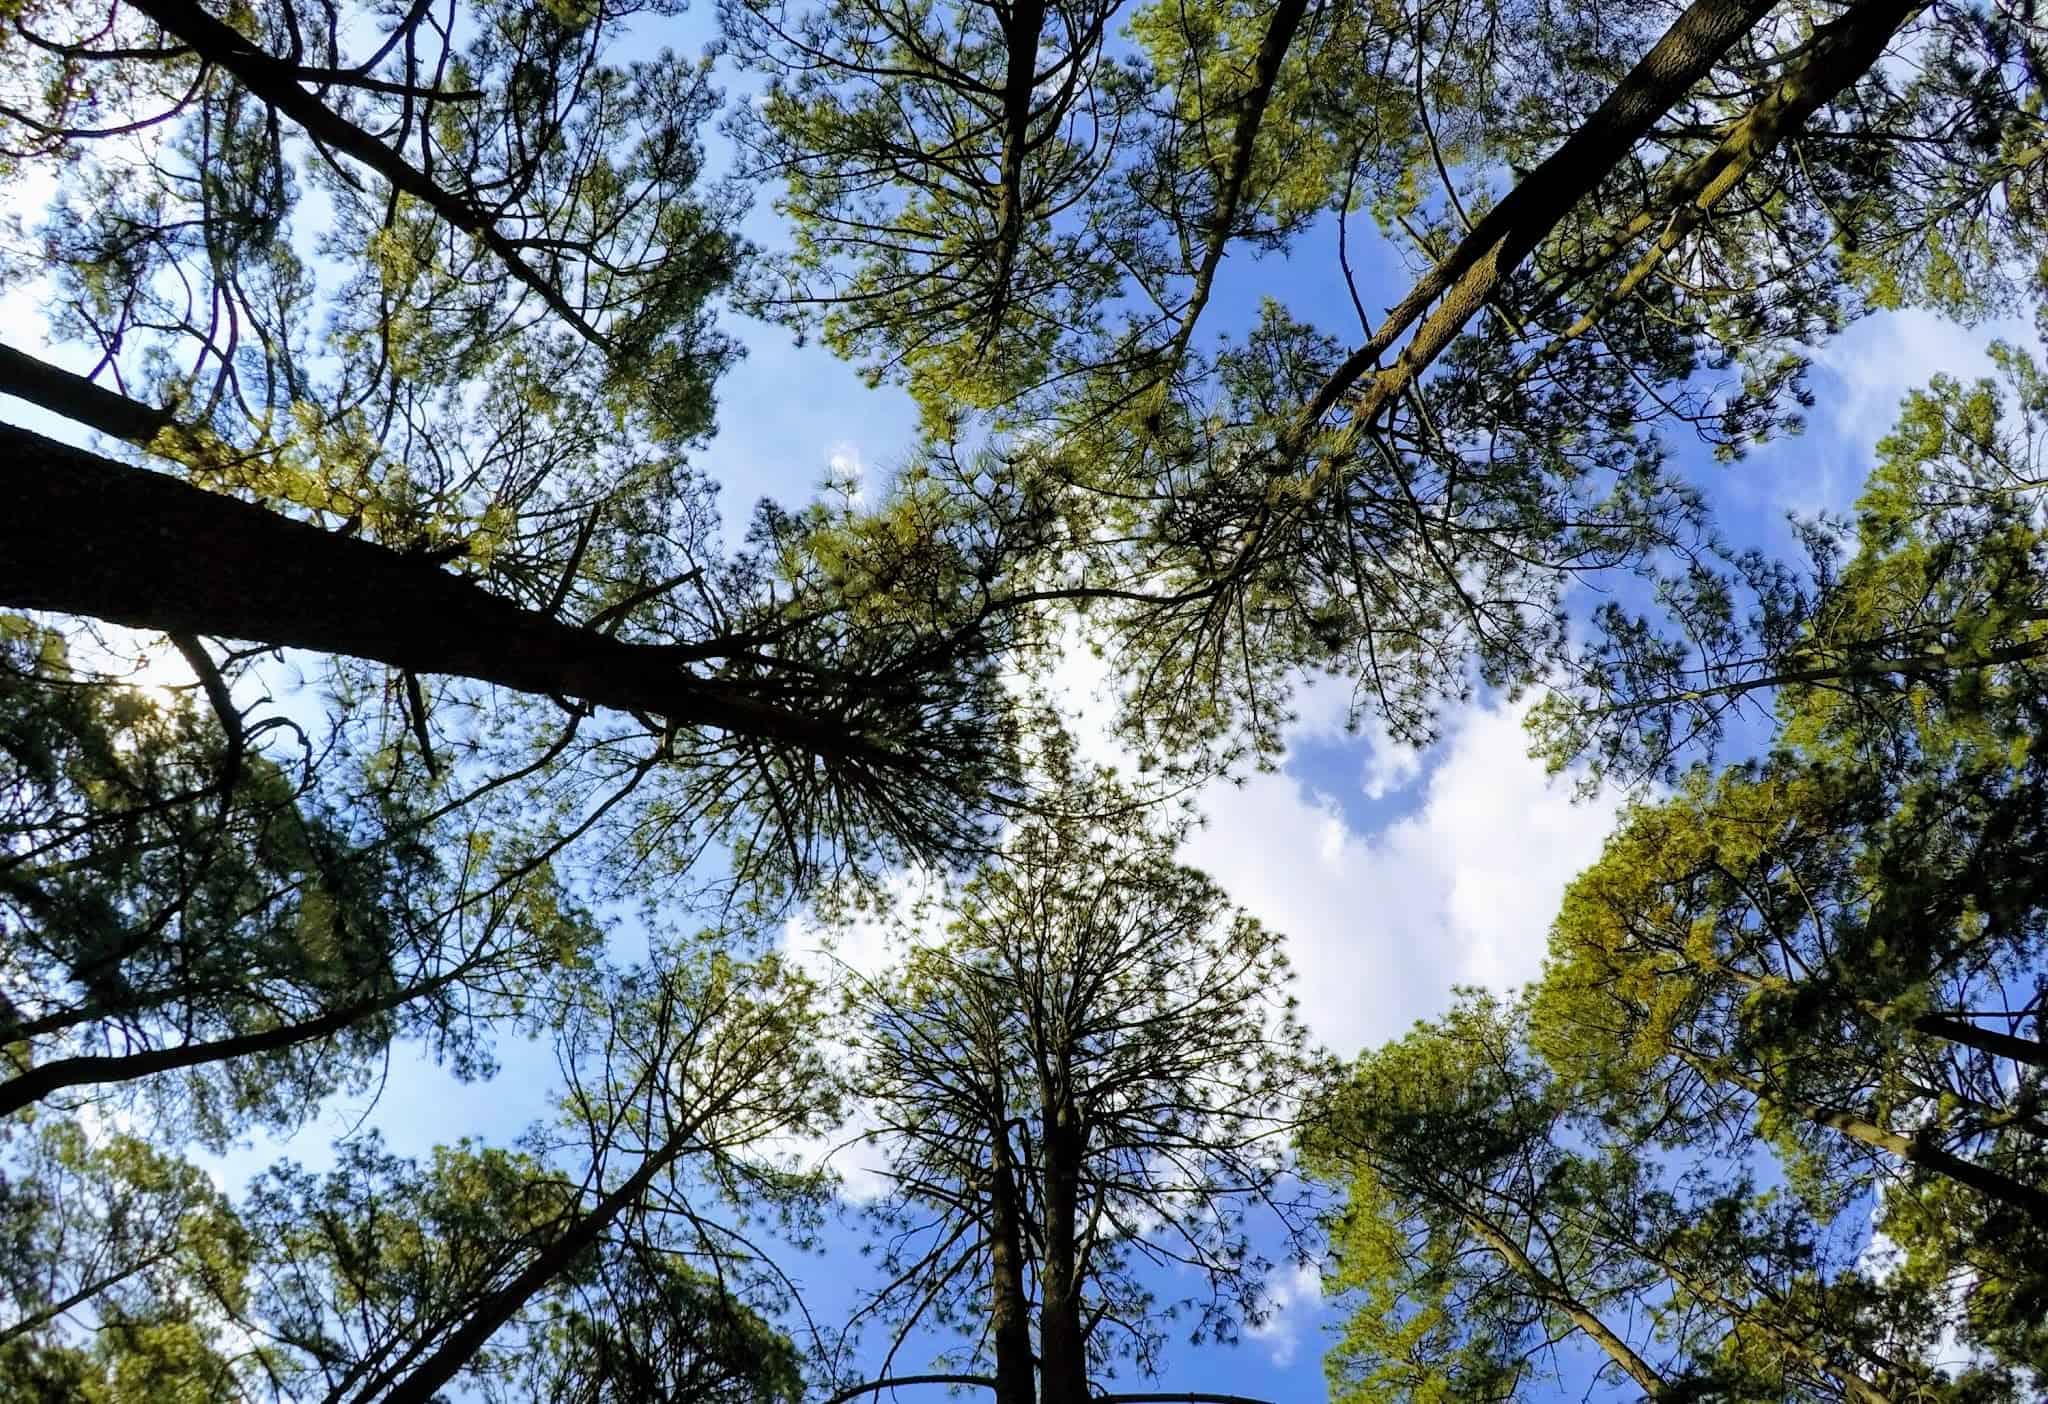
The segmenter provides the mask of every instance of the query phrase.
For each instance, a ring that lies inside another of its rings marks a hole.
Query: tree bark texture
[[[80,615],[139,629],[227,638],[359,658],[418,673],[460,676],[530,694],[552,696],[801,747],[821,756],[857,759],[884,767],[914,768],[913,764],[822,719],[789,711],[691,673],[688,663],[715,654],[715,648],[626,642],[515,604],[419,556],[333,532],[10,426],[0,425],[0,605]]]

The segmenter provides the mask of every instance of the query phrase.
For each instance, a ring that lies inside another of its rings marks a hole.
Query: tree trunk
[[[1009,305],[1010,286],[1025,228],[1024,171],[1030,144],[1030,120],[1034,103],[1037,59],[1046,12],[1046,0],[1015,0],[1010,19],[1002,28],[1007,54],[1004,92],[1003,142],[999,158],[997,227],[988,324],[981,335],[980,350],[986,352],[998,334]]]
[[[1895,1404],[1890,1396],[1869,1379],[1845,1365],[1835,1363],[1822,1351],[1790,1335],[1773,1323],[1759,1316],[1674,1264],[1666,1253],[1655,1253],[1652,1258],[1670,1275],[1672,1281],[1719,1311],[1732,1323],[1739,1323],[1766,1336],[1788,1354],[1802,1360],[1811,1368],[1838,1383],[1849,1398],[1859,1404]],[[1624,1239],[1620,1247],[1640,1251],[1640,1245]]]
[[[1307,10],[1307,0],[1280,0],[1266,26],[1254,64],[1251,87],[1242,98],[1225,176],[1186,307],[1165,360],[1164,379],[1176,374],[1213,291],[1213,284],[1239,216],[1255,153],[1257,138],[1280,70]]]
[[[429,1404],[490,1338],[583,1253],[591,1249],[614,1221],[639,1202],[655,1178],[681,1155],[691,1135],[687,1131],[676,1135],[646,1159],[637,1171],[555,1241],[510,1282],[484,1299],[483,1303],[437,1350],[379,1400],[380,1404]],[[356,1404],[370,1404],[378,1385],[374,1384],[358,1394]]]
[[[1589,193],[1668,109],[1710,73],[1715,62],[1773,8],[1776,0],[1695,0],[1591,116],[1485,214],[1451,252],[1414,285],[1365,345],[1354,352],[1315,394],[1283,436],[1281,451],[1289,463],[1300,458],[1323,417],[1363,378],[1372,373],[1400,335],[1420,320],[1421,324],[1393,367],[1377,373],[1355,418],[1365,420],[1419,376],[1529,252]]]
[[[1022,1221],[1017,1186],[1017,1169],[1010,1149],[1007,1126],[998,1119],[993,1143],[990,1186],[991,1328],[995,1358],[995,1404],[1035,1404],[1035,1390],[1028,1305],[1023,1276]]]
[[[1634,266],[1572,325],[1523,368],[1524,380],[1572,341],[1592,329],[1605,314],[1634,292],[1782,138],[1799,128],[1819,107],[1855,82],[1876,63],[1892,37],[1926,0],[1866,0],[1815,31],[1800,57],[1712,152],[1684,172],[1657,206],[1644,209],[1578,270],[1574,281],[1590,275],[1663,218],[1666,226]]]
[[[0,393],[17,396],[49,411],[109,435],[147,446],[156,435],[174,423],[173,412],[133,400],[83,377],[0,344]]]
[[[158,1262],[166,1255],[158,1254],[84,1284],[63,1298],[35,1311],[0,1330],[0,1347],[46,1325]]]
[[[1042,1223],[1046,1255],[1041,1274],[1040,1350],[1041,1354],[1041,1404],[1087,1404],[1089,1397],[1085,1336],[1081,1324],[1081,1284],[1077,1250],[1078,1190],[1085,1139],[1077,1111],[1068,1100],[1055,1096],[1044,1100],[1045,1199]]]
[[[1982,1027],[1969,1020],[1941,1014],[1927,1014],[1914,1019],[1912,1027],[1916,1030],[1996,1056],[2040,1067],[2048,1067],[2048,1044],[2040,1040]]]
[[[1654,1401],[1685,1396],[1683,1386],[1674,1387],[1615,1332],[1588,1305],[1559,1282],[1545,1273],[1515,1242],[1470,1206],[1453,1201],[1451,1205],[1473,1232],[1586,1335]]]
[[[250,1033],[119,1055],[81,1055],[35,1064],[0,1084],[0,1119],[65,1088],[123,1082],[161,1073],[285,1049],[338,1034],[365,1020],[427,997],[452,984],[458,976],[450,974],[413,987],[343,1006],[298,1023]]]
[[[1885,1152],[1901,1160],[1953,1180],[1994,1201],[2022,1211],[2038,1223],[2048,1227],[2048,1191],[2023,1183],[1914,1136],[1906,1136],[1850,1111],[1807,1102],[1773,1093],[1760,1079],[1748,1076],[1726,1065],[1681,1052],[1677,1056],[1705,1076],[1739,1087],[1762,1103],[1801,1118],[1811,1124],[1840,1132],[1858,1143]]]
[[[690,663],[718,655],[718,646],[633,644],[517,605],[419,557],[343,535],[0,424],[0,604],[86,616],[140,629],[243,640],[366,659],[417,673],[461,676],[531,694],[561,697],[797,746],[822,757],[855,761],[878,769],[915,770],[918,763],[868,742],[829,720],[769,705],[688,671]]]
[[[65,1088],[125,1082],[163,1072],[281,1050],[341,1032],[360,1020],[395,1007],[414,996],[409,994],[397,1000],[381,1000],[332,1012],[307,1022],[254,1033],[122,1055],[90,1055],[62,1058],[35,1065],[0,1084],[0,1118],[5,1118]]]

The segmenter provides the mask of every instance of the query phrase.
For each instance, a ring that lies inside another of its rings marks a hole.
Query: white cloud
[[[877,1129],[878,1122],[867,1105],[855,1103],[846,1121],[829,1134],[818,1136],[781,1135],[763,1140],[757,1148],[765,1155],[782,1158],[804,1171],[827,1165],[838,1177],[837,1195],[845,1204],[869,1206],[884,1198],[894,1185],[887,1175],[888,1162],[882,1147],[866,1138]]]
[[[864,505],[867,499],[868,468],[857,446],[849,442],[842,441],[831,448],[827,459],[829,474],[828,481],[835,487],[845,492],[849,500],[856,505]]]
[[[796,964],[827,988],[840,987],[848,978],[865,979],[879,976],[899,963],[907,952],[907,940],[921,944],[940,935],[939,876],[927,870],[905,869],[887,875],[883,894],[893,911],[913,917],[907,933],[898,924],[869,913],[829,928],[803,912],[785,923],[780,940],[782,951]],[[843,1124],[818,1137],[777,1137],[770,1148],[806,1167],[827,1165],[840,1176],[839,1196],[854,1204],[870,1204],[890,1190],[885,1149],[864,1139],[880,1124],[870,1108],[856,1097]],[[850,1067],[857,1055],[843,1034],[830,1033],[821,1041],[824,1054],[836,1067]]]
[[[1842,392],[1828,397],[1833,429],[1847,443],[1867,451],[1890,431],[1903,396],[1942,373],[1967,381],[1993,372],[1986,348],[1996,339],[2032,348],[2035,341],[2028,323],[2011,317],[1968,327],[1924,309],[1907,309],[1864,318],[1822,348],[1815,359],[1840,380]]]
[[[1455,982],[1506,988],[1538,976],[1551,921],[1568,882],[1595,859],[1622,803],[1615,795],[1574,803],[1572,777],[1553,781],[1529,754],[1521,706],[1474,701],[1450,716],[1438,745],[1424,754],[1391,739],[1368,716],[1352,744],[1362,750],[1358,783],[1366,799],[1378,801],[1421,784],[1414,810],[1369,835],[1354,829],[1333,797],[1309,793],[1287,773],[1262,773],[1210,784],[1199,798],[1205,822],[1184,847],[1185,859],[1213,876],[1234,899],[1287,938],[1303,1017],[1313,1037],[1344,1057],[1402,1033],[1413,1021],[1443,1009]],[[1109,668],[1076,634],[1064,651],[1054,685],[1085,758],[1129,768],[1129,756],[1110,732]],[[1342,680],[1322,677],[1299,689],[1290,739],[1342,739],[1352,689]]]
[[[1414,811],[1370,835],[1352,829],[1333,799],[1309,794],[1286,774],[1255,775],[1238,786],[1218,785],[1203,798],[1208,823],[1188,844],[1187,856],[1262,920],[1288,935],[1302,1015],[1314,1036],[1344,1056],[1401,1033],[1413,1020],[1444,1007],[1452,983],[1478,983],[1502,989],[1538,975],[1547,933],[1565,884],[1595,858],[1620,806],[1613,796],[1573,804],[1569,779],[1553,783],[1529,755],[1519,707],[1475,702],[1453,717]]]
[[[1282,1369],[1292,1363],[1307,1328],[1315,1322],[1322,1310],[1321,1270],[1313,1264],[1298,1264],[1283,1272],[1274,1274],[1266,1284],[1267,1315],[1262,1322],[1245,1328],[1246,1335],[1266,1345],[1273,1365]]]
[[[1822,407],[1807,435],[1775,444],[1757,459],[1777,470],[1763,483],[1774,505],[1808,516],[1819,510],[1845,510],[1856,498],[1875,463],[1875,447],[1896,423],[1903,397],[1943,373],[1967,382],[1992,373],[1987,347],[1996,339],[2038,350],[2032,328],[2022,319],[2007,318],[1966,326],[1927,310],[1910,308],[1863,318],[1819,349],[1814,359],[1823,376],[1817,386]]]
[[[1420,777],[1423,766],[1423,752],[1415,747],[1395,741],[1381,730],[1368,732],[1367,751],[1361,778],[1361,789],[1368,800],[1378,801],[1406,789]]]
[[[1443,1009],[1455,982],[1506,988],[1538,975],[1548,931],[1566,884],[1596,858],[1621,804],[1615,796],[1574,804],[1570,777],[1553,782],[1528,753],[1520,706],[1474,702],[1449,717],[1440,743],[1422,756],[1367,728],[1348,744],[1359,749],[1358,785],[1371,800],[1415,789],[1414,809],[1369,835],[1353,828],[1336,802],[1283,773],[1252,774],[1240,783],[1213,781],[1199,797],[1205,824],[1188,840],[1183,857],[1212,875],[1238,903],[1287,936],[1303,1018],[1313,1038],[1346,1056],[1400,1034],[1415,1020]],[[1128,768],[1129,758],[1108,728],[1107,666],[1075,634],[1052,682],[1086,759]],[[785,932],[784,948],[823,976],[829,967],[875,973],[902,953],[875,923],[836,932],[828,946],[816,929],[797,921]],[[1349,688],[1325,679],[1305,687],[1296,699],[1293,738],[1342,739]],[[872,1198],[882,1182],[858,1163],[866,1148],[853,1145],[832,1158],[848,1179],[847,1198]],[[912,899],[926,881],[905,875],[894,880],[898,900]]]
[[[894,869],[883,878],[878,896],[888,911],[865,910],[831,926],[819,922],[809,911],[800,912],[785,924],[780,943],[783,951],[822,985],[837,985],[848,975],[872,978],[896,965],[906,952],[906,943],[899,931],[907,925],[910,940],[920,945],[938,938],[943,924],[936,909],[943,892],[943,876],[923,868]]]

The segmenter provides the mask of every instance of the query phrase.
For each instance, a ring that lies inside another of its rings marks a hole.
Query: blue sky
[[[1512,986],[1536,974],[1549,921],[1565,882],[1596,856],[1620,797],[1578,802],[1529,758],[1515,708],[1485,696],[1448,717],[1441,743],[1418,755],[1372,732],[1345,732],[1343,688],[1322,683],[1304,693],[1291,749],[1281,769],[1210,786],[1200,802],[1207,821],[1186,854],[1264,921],[1289,935],[1303,1013],[1315,1038],[1347,1057],[1444,1008],[1454,982]],[[1730,537],[1784,547],[1783,514],[1848,506],[1902,395],[1938,371],[1969,377],[1989,370],[1982,348],[1995,336],[2033,345],[2024,323],[1962,329],[1921,313],[1871,317],[1821,351],[1813,381],[1818,398],[1806,435],[1767,446],[1735,466],[1700,465]],[[798,348],[786,332],[734,317],[728,324],[749,352],[720,385],[719,433],[696,460],[723,488],[728,521],[741,521],[756,498],[801,499],[834,472],[883,478],[910,448],[914,411],[900,390],[872,389],[815,343]],[[506,1072],[492,1082],[465,1086],[420,1059],[400,1054],[373,1109],[357,1103],[327,1107],[287,1144],[256,1143],[230,1156],[222,1171],[235,1180],[283,1154],[318,1165],[332,1139],[360,1122],[378,1128],[396,1150],[416,1154],[461,1134],[504,1139],[544,1112],[555,1069],[545,1047],[505,1047]],[[1158,1385],[1122,1381],[1121,1388],[1188,1388],[1294,1401],[1322,1398],[1321,1333],[1327,1318],[1310,1274],[1283,1267],[1273,1278],[1274,1318],[1234,1349],[1177,1350]],[[1285,258],[1228,261],[1211,328],[1242,327],[1266,295],[1340,333],[1353,322],[1336,273],[1333,227],[1325,220]],[[832,1233],[825,1258],[790,1261],[791,1274],[817,1291],[813,1310],[827,1316],[863,1273],[852,1229]],[[44,343],[32,288],[16,288],[0,301],[0,340],[30,349]],[[1401,291],[1402,269],[1384,256],[1364,263],[1368,305],[1386,305]],[[682,16],[662,41],[692,53],[709,37],[709,8]],[[779,239],[769,192],[762,192],[748,229],[764,245]],[[1086,656],[1074,658],[1070,691],[1084,697],[1103,681]],[[62,429],[5,401],[7,419],[57,433]],[[900,1372],[926,1363],[906,1354]]]

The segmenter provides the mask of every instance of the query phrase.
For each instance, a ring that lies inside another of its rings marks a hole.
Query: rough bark
[[[1607,263],[1630,242],[1648,232],[1661,212],[1669,209],[1665,228],[1623,277],[1527,365],[1525,377],[1557,354],[1564,346],[1592,329],[1606,313],[1636,291],[1662,262],[1784,137],[1797,130],[1813,113],[1871,69],[1898,30],[1923,7],[1923,0],[1869,0],[1817,30],[1800,58],[1713,150],[1685,171],[1658,208],[1644,210],[1601,246],[1580,273],[1588,273]]]
[[[998,1115],[992,1147],[989,1233],[991,1268],[990,1326],[995,1358],[995,1404],[1036,1404],[1028,1303],[1023,1276],[1022,1215],[1017,1186],[1018,1174],[1009,1143],[1008,1130]]]
[[[1590,117],[1480,218],[1452,251],[1416,283],[1375,332],[1321,386],[1283,436],[1282,457],[1298,461],[1324,416],[1370,372],[1404,332],[1421,323],[1393,367],[1376,373],[1353,417],[1363,422],[1427,368],[1512,271],[1678,100],[1709,74],[1715,62],[1773,8],[1776,0],[1695,0]]]
[[[917,764],[825,720],[770,705],[689,671],[692,663],[718,654],[716,645],[634,644],[518,606],[421,557],[338,534],[9,426],[0,426],[0,604],[91,617],[134,628],[242,640],[376,661],[416,673],[461,676],[531,694],[553,696],[802,747],[818,756],[913,772]]]
[[[1040,1316],[1041,1404],[1088,1404],[1089,1394],[1085,1334],[1082,1326],[1081,1277],[1077,1250],[1079,1183],[1086,1138],[1076,1108],[1056,1091],[1043,1102],[1045,1197],[1042,1229],[1045,1253],[1040,1282],[1042,1298]]]

